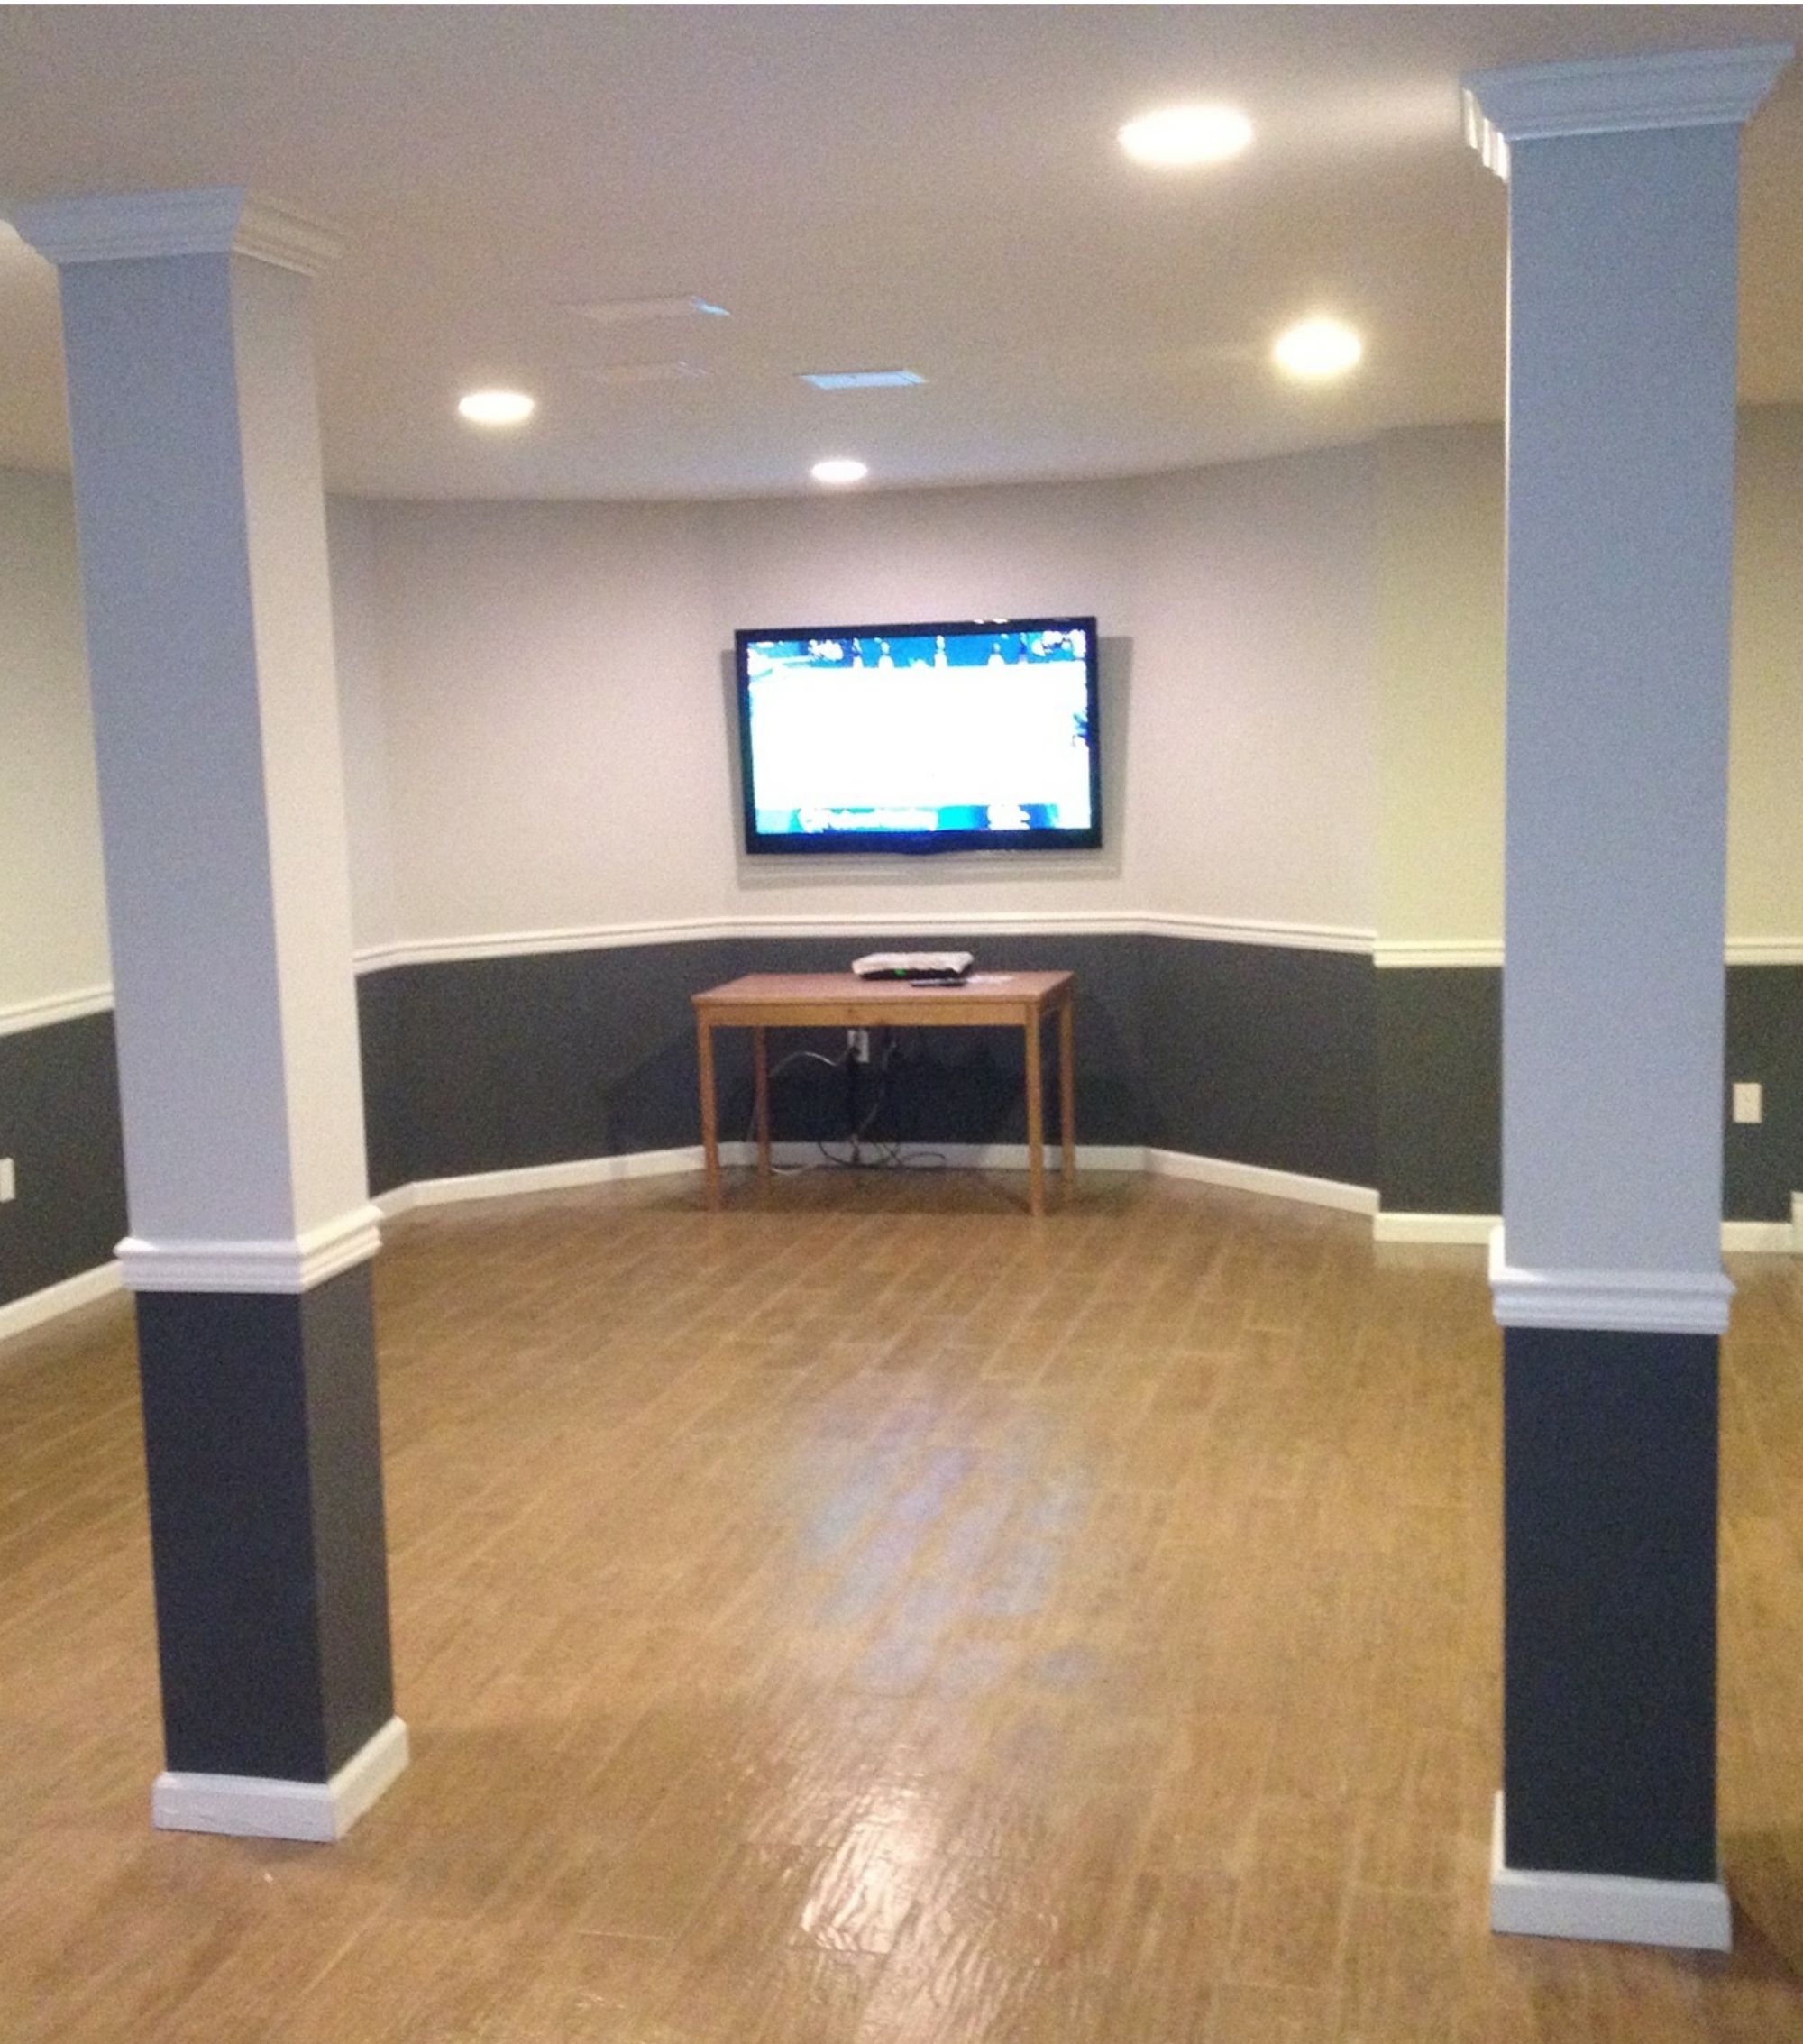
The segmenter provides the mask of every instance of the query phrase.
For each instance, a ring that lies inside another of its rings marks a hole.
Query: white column
[[[1720,1268],[1725,817],[1734,400],[1738,131],[1790,54],[1764,48],[1489,72],[1467,81],[1469,137],[1510,184],[1503,1229],[1491,1260],[1496,1313],[1505,1330],[1505,1728],[1492,1908],[1496,1929],[1699,1946],[1725,1945],[1730,1915],[1715,1855],[1716,1348],[1732,1290]]]
[[[379,1239],[367,1189],[331,607],[307,307],[307,275],[334,251],[329,236],[279,209],[227,189],[72,199],[19,209],[18,230],[59,265],[114,973],[130,1233],[119,1253],[137,1306],[166,1764],[152,1791],[152,1819],[163,1827],[328,1839],[339,1836],[406,1765],[407,1734],[393,1710],[372,1307],[368,1263]]]

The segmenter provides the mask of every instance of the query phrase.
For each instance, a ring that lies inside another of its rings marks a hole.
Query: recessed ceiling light
[[[672,318],[728,316],[728,308],[698,295],[681,295],[570,306],[570,311],[602,325],[626,325]]]
[[[864,480],[868,473],[867,464],[854,458],[829,458],[815,463],[810,472],[813,480],[823,484],[839,486],[853,484]]]
[[[469,392],[459,400],[457,408],[461,416],[471,423],[491,426],[517,425],[529,417],[535,408],[535,399],[524,392],[501,389],[485,389]]]
[[[822,390],[909,387],[921,385],[926,380],[920,374],[905,369],[810,372],[802,372],[800,379]]]
[[[1157,110],[1125,124],[1117,135],[1122,150],[1137,162],[1162,168],[1184,168],[1218,162],[1237,155],[1249,144],[1253,132],[1248,117],[1232,108],[1219,105],[1189,105]]]
[[[1349,325],[1330,316],[1308,317],[1284,332],[1273,345],[1273,359],[1286,374],[1305,380],[1325,380],[1348,371],[1362,358],[1361,338]]]

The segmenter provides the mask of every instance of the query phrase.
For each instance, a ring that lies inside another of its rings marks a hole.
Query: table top
[[[735,1010],[750,1021],[750,1011],[816,1010],[825,1007],[889,1007],[897,1013],[881,1019],[905,1020],[909,1010],[947,1016],[962,1011],[1004,1007],[1016,1016],[1067,1001],[1074,975],[1067,972],[972,972],[964,981],[923,983],[863,978],[854,974],[753,974],[691,996],[698,1011],[718,1020],[730,1020]]]

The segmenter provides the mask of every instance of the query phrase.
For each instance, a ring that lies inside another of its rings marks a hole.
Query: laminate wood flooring
[[[1160,1179],[1085,1176],[1070,1209],[1033,1224],[1011,1183],[955,1173],[819,1173],[735,1189],[713,1216],[690,1178],[417,1213],[393,1225],[376,1269],[398,1705],[413,1732],[412,1768],[335,1847],[153,1833],[147,1798],[161,1760],[135,1373],[125,1305],[95,1308],[0,1348],[0,2039],[6,2044],[1803,2044],[1803,1278],[1788,1259],[1745,1259],[1725,1361],[1721,1833],[1738,1939],[1731,1959],[1492,1937],[1487,1929],[1488,1838],[1499,1750],[1499,1349],[1478,1251],[1374,1248],[1366,1220]]]

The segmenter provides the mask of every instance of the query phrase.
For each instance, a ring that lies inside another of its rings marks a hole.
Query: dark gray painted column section
[[[1715,1881],[1717,1344],[1711,1337],[1511,1327],[1505,1331],[1505,1773],[1509,1866],[1707,1883]]]
[[[168,1766],[152,1787],[152,1820],[166,1828],[335,1838],[405,1766],[407,1730],[392,1710],[371,1303],[366,1266],[380,1240],[367,1190],[351,949],[349,882],[307,280],[333,249],[321,231],[235,188],[55,201],[19,210],[14,225],[59,266],[112,951],[129,1233],[117,1248],[124,1281],[137,1292]]]
[[[137,1306],[167,1762],[172,1772],[324,1783],[382,1729],[393,1712],[386,1575],[363,1564],[384,1534],[368,1264],[362,1264],[300,1295],[139,1293]]]
[[[1716,1869],[1715,1797],[1716,1370],[1730,1288],[1720,1269],[1726,765],[1733,492],[1738,131],[1789,54],[1767,48],[1493,72],[1469,82],[1472,138],[1510,181],[1506,797],[1502,1153],[1504,1227],[1492,1249],[1492,1285],[1506,1345],[1505,1764],[1493,1852],[1492,1923],[1496,1929],[1724,1948],[1731,1917]]]

